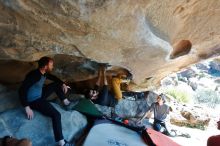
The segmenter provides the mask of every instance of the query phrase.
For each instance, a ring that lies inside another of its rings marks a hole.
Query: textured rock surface
[[[18,107],[20,106],[17,91],[15,90],[11,90],[0,84],[0,113],[9,109],[16,108],[14,107]]]
[[[40,146],[44,145],[53,146],[55,145],[55,142],[53,134],[52,125],[51,119],[47,118],[44,116],[35,111],[34,113],[35,115],[34,119],[30,120],[27,120],[27,119],[22,108],[16,108],[18,109],[9,110],[1,113],[0,116],[0,137],[2,137],[6,135],[10,135],[14,136],[18,138],[27,138],[31,140],[34,146]],[[62,127],[64,136],[66,140],[71,140],[79,135],[85,127],[87,123],[85,116],[84,116],[79,113],[75,111],[65,111],[55,104],[53,104],[59,111],[61,113],[62,121]]]
[[[48,1],[36,0],[31,0],[27,1],[23,0],[0,0],[0,59],[11,59],[31,61],[36,60],[45,55],[66,54],[82,57],[90,58],[99,62],[108,62],[117,66],[122,66],[130,70],[134,77],[134,83],[140,83],[146,80],[144,78],[154,77],[147,81],[153,85],[172,71],[176,71],[188,65],[212,56],[213,54],[218,55],[220,51],[219,40],[219,33],[218,29],[220,25],[219,9],[220,1],[210,1],[208,4],[206,0],[181,0],[177,1],[173,0],[147,1],[137,0],[139,1],[128,0],[124,1],[112,0],[81,0],[77,1],[61,0]],[[192,44],[192,48],[188,55],[171,60],[167,59],[172,51],[172,46],[182,41],[180,40],[187,40]]]
[[[53,72],[52,73],[60,78],[64,81],[67,81],[72,83],[76,83],[80,81],[85,81],[85,83],[83,84],[90,82],[94,84],[95,84],[97,76],[98,76],[99,63],[82,57],[70,56],[71,55],[58,54],[60,55],[55,55],[53,58],[55,63]],[[7,85],[13,86],[14,85],[18,85],[23,81],[26,74],[30,71],[37,68],[37,62],[35,61],[28,62],[13,60],[0,60],[0,68],[1,72],[0,77],[0,83]],[[126,74],[130,74],[128,70],[121,67],[115,66],[110,67],[107,72],[108,80],[113,75],[119,72],[122,72]]]
[[[125,118],[139,118],[143,116],[149,109],[151,104],[156,101],[157,94],[153,92],[149,92],[147,98],[139,99],[135,101],[130,100],[128,99],[124,99],[118,102],[118,104],[116,105],[114,110],[110,107],[103,106],[97,105],[96,106],[103,114],[110,117],[112,113],[115,114],[120,117]]]
[[[173,59],[178,57],[189,53],[191,49],[192,45],[190,41],[188,40],[182,40],[176,44],[175,45],[173,48],[173,50],[170,55],[170,58]]]
[[[122,100],[122,102],[121,100],[115,108],[115,111],[118,116],[128,118],[137,117],[135,118],[141,117],[143,116],[145,112],[149,110],[150,104],[149,106],[146,100],[133,101],[127,100]]]
[[[1,60],[0,63],[0,68],[1,72],[0,77],[0,82],[4,84],[10,85],[14,85],[20,83],[24,80],[25,75],[31,70],[32,70],[37,67],[36,63],[32,62],[26,62],[11,60]]]

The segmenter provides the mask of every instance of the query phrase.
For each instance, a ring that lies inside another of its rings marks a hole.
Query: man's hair
[[[40,60],[38,62],[38,66],[39,68],[43,68],[44,66],[49,65],[47,64],[51,61],[53,61],[53,59],[49,57],[44,57],[40,58]]]
[[[166,98],[166,95],[162,93],[159,95],[157,96],[160,97],[163,101],[164,104],[166,101],[165,96]]]

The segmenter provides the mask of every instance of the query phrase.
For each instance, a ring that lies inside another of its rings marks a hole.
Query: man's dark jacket
[[[42,75],[42,74],[39,69],[35,69],[37,70],[34,70],[28,73],[25,78],[23,82],[22,83],[21,87],[19,89],[19,96],[21,103],[24,107],[29,105],[28,101],[27,100],[27,93],[30,87],[40,80]],[[48,79],[58,83],[58,84],[62,85],[64,82],[60,80],[60,79],[53,75],[48,73],[46,73],[43,75],[47,77],[45,78]]]

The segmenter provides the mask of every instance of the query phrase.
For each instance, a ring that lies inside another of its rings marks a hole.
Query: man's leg
[[[164,122],[160,124],[162,125],[161,126],[165,129],[164,130],[162,133],[168,136],[175,137],[176,136],[176,132],[173,130],[170,131],[168,130],[165,122]]]
[[[155,130],[160,132],[168,136],[171,136],[173,137],[177,134],[174,132],[172,132],[172,134],[169,132],[166,126],[166,123],[162,121],[156,120],[155,119],[153,126],[153,127]]]
[[[104,66],[102,69],[103,81],[104,79],[103,83],[106,87],[108,85],[106,73],[106,68]]]
[[[49,97],[54,91],[62,102],[65,98],[66,99],[65,95],[62,89],[62,85],[61,85],[57,83],[51,83],[49,84],[44,86],[43,89],[42,98],[47,99],[45,98]]]
[[[105,84],[102,88],[102,90],[100,92],[98,96],[97,103],[98,104],[106,106],[109,106],[110,102],[109,104],[108,93],[108,88]]]
[[[30,104],[30,107],[35,110],[38,111],[44,115],[51,118],[52,120],[53,130],[56,142],[58,142],[58,141],[63,139],[62,129],[61,120],[61,116],[59,112],[47,101],[43,99],[40,99],[35,101]]]
[[[106,75],[106,71],[105,67],[101,67],[99,70],[100,74],[100,81],[102,78],[103,82],[103,86],[98,96],[97,102],[102,105],[109,106],[111,103],[111,99],[109,99],[108,83],[107,80]]]
[[[95,85],[95,90],[99,90],[99,89],[102,85],[103,76],[101,66],[98,71],[98,78]]]
[[[169,135],[169,132],[166,126],[165,122],[163,122],[162,124],[161,122],[161,127],[165,128],[164,129],[163,133],[166,135]]]

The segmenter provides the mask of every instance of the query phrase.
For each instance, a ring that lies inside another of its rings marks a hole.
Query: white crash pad
[[[141,135],[134,131],[121,126],[109,123],[101,123],[103,124],[98,124],[93,127],[92,128],[89,133],[85,141],[83,146],[147,146],[143,140],[141,136]]]

